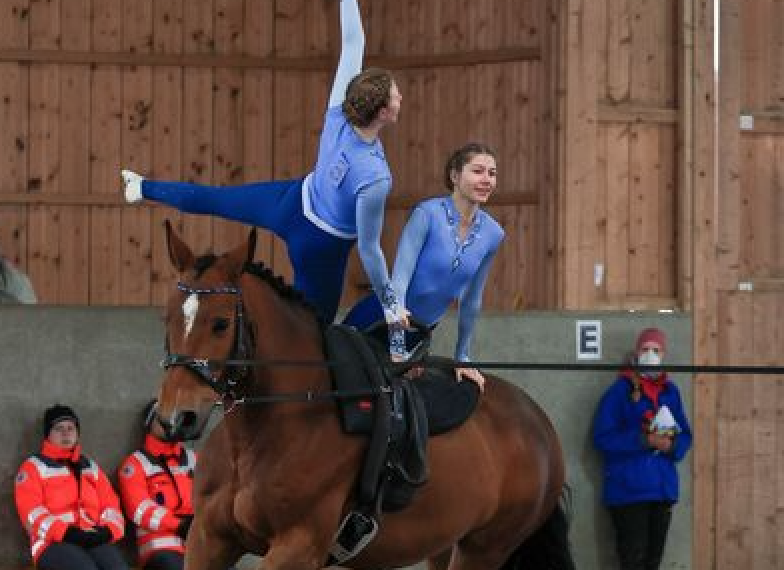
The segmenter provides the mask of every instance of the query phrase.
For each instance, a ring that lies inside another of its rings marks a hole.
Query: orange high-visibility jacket
[[[54,542],[61,542],[68,526],[74,524],[85,530],[100,525],[106,525],[110,530],[113,542],[119,540],[124,535],[124,521],[121,511],[118,497],[105,474],[93,460],[82,455],[79,445],[70,450],[55,445],[48,440],[43,441],[41,452],[30,457],[22,463],[17,473],[14,492],[17,511],[21,521],[30,536],[32,556],[36,561],[45,548]],[[79,481],[74,475],[79,470]]]
[[[126,516],[135,523],[138,552],[141,565],[145,564],[152,554],[164,550],[184,553],[184,542],[177,534],[177,528],[184,516],[192,515],[192,485],[196,454],[179,443],[170,443],[162,441],[151,434],[146,435],[143,447],[126,458],[119,470],[118,484]]]

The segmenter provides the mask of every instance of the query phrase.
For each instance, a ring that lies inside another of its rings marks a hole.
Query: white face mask
[[[661,364],[661,357],[658,353],[653,350],[648,350],[641,352],[638,356],[638,362],[640,365],[653,366],[657,366]]]

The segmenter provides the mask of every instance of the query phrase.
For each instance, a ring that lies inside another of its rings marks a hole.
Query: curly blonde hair
[[[354,77],[347,86],[345,99],[342,105],[342,109],[347,119],[352,125],[360,127],[367,127],[376,119],[380,110],[389,103],[390,93],[394,80],[390,72],[379,68],[368,68]]]

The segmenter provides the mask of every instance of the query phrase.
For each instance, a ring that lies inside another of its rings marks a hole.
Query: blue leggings
[[[288,256],[294,271],[294,285],[316,309],[325,323],[332,323],[337,311],[342,291],[348,256],[356,240],[337,237],[322,230],[305,217],[302,208],[303,179],[280,181],[257,182],[239,186],[213,187],[180,182],[156,181],[145,179],[142,184],[142,195],[147,199],[166,204],[186,213],[211,215],[259,227],[271,231],[286,243]]]

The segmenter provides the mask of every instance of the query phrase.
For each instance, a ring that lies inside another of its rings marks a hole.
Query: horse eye
[[[219,334],[224,332],[229,329],[230,324],[230,320],[227,318],[221,318],[223,317],[214,319],[212,330],[214,334]]]

